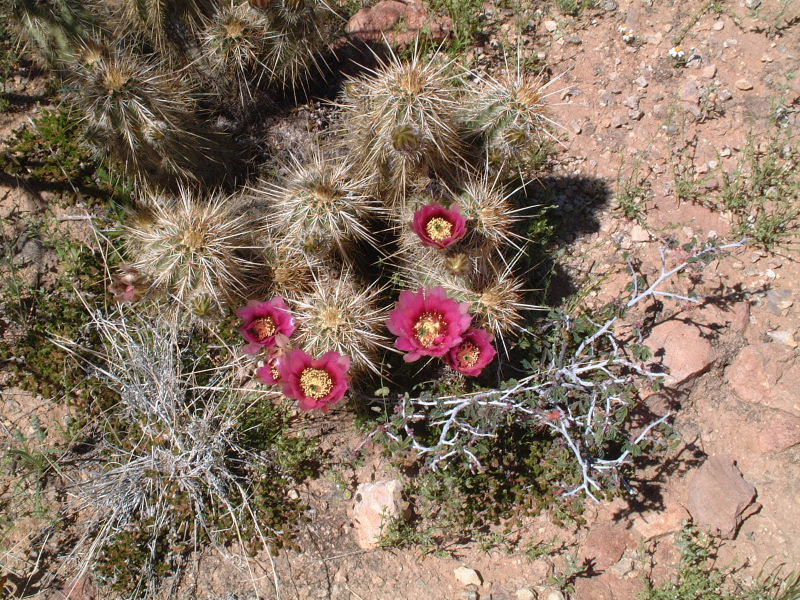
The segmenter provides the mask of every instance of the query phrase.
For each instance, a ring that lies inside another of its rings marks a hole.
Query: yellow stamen
[[[434,217],[428,221],[425,227],[425,231],[430,238],[435,241],[442,241],[452,236],[454,227],[451,222],[441,217]]]
[[[334,384],[330,374],[326,370],[309,367],[303,370],[300,376],[300,386],[303,394],[313,399],[318,400],[328,395],[333,388]]]
[[[263,316],[265,317],[260,317],[254,320],[251,326],[251,329],[259,341],[262,341],[274,335],[278,329],[273,318],[269,316]]]
[[[423,347],[429,347],[433,346],[437,338],[446,326],[446,322],[441,314],[430,312],[424,312],[417,320],[414,326],[415,335],[420,343]]]
[[[469,342],[464,342],[457,351],[457,358],[459,366],[463,368],[470,368],[476,365],[480,357],[480,351],[477,346]]]
[[[270,372],[274,381],[279,381],[280,377],[279,371],[276,362],[273,362],[269,364]]]

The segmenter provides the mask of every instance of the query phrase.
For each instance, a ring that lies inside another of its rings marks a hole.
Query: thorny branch
[[[667,422],[671,415],[667,414],[647,425],[635,439],[628,441],[616,458],[601,458],[596,439],[619,425],[630,402],[619,394],[620,389],[631,389],[642,379],[653,381],[665,375],[650,370],[640,361],[633,361],[625,351],[624,343],[614,335],[614,325],[633,307],[650,298],[663,297],[698,303],[698,299],[662,290],[662,286],[674,276],[688,269],[691,265],[710,261],[714,257],[746,244],[742,241],[701,249],[679,264],[669,268],[666,248],[662,249],[660,274],[642,290],[641,276],[629,261],[629,267],[633,280],[631,296],[614,316],[602,323],[589,322],[597,329],[575,348],[568,343],[569,335],[561,337],[548,352],[550,359],[536,370],[505,388],[484,390],[460,395],[423,395],[416,397],[404,396],[396,406],[394,418],[368,436],[365,442],[380,433],[397,443],[405,443],[426,459],[431,469],[447,468],[448,461],[460,456],[466,458],[474,470],[484,467],[474,449],[480,439],[497,437],[501,424],[513,421],[534,428],[544,428],[559,437],[574,457],[580,469],[580,483],[563,493],[566,497],[582,493],[597,502],[596,492],[603,489],[599,477],[618,475],[621,468],[641,444],[655,441],[651,435],[657,427]],[[415,430],[415,424],[424,424],[440,432],[433,443],[423,444]],[[572,332],[576,321],[572,316],[565,314],[559,320],[548,323],[551,328]]]

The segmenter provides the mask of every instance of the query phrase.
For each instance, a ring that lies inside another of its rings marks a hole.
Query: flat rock
[[[355,494],[355,501],[351,514],[358,545],[363,549],[369,550],[377,548],[384,528],[392,519],[400,518],[404,510],[404,504],[401,497],[402,485],[398,480],[389,480],[359,484]]]
[[[779,453],[800,443],[800,417],[778,410],[769,410],[763,417],[764,426],[758,428],[756,432],[756,449],[762,454]]]
[[[711,457],[697,470],[689,481],[687,508],[693,519],[698,525],[714,534],[727,539],[733,539],[742,522],[761,507],[754,502],[757,490],[743,478],[732,457],[728,455],[716,455]]]
[[[592,577],[579,577],[575,582],[575,597],[581,600],[634,600],[642,590],[642,581],[636,578],[632,579],[620,577],[610,572],[606,572]]]
[[[688,520],[690,516],[684,507],[674,501],[666,505],[664,511],[649,511],[641,514],[636,517],[633,523],[633,529],[647,541],[677,532],[681,529],[684,521]]]
[[[664,381],[667,386],[674,386],[684,382],[704,372],[713,363],[713,350],[711,345],[701,334],[701,330],[697,325],[677,320],[671,320],[655,326],[645,343],[653,353],[655,359],[661,359],[661,364],[670,371]]]
[[[747,91],[753,89],[753,85],[748,79],[743,78],[736,80],[735,85],[739,90]]]
[[[691,104],[698,104],[700,100],[700,91],[696,82],[688,80],[680,90],[680,99]]]
[[[447,17],[430,17],[425,5],[419,0],[400,1],[396,0],[382,0],[373,6],[362,9],[350,18],[345,28],[346,33],[353,39],[368,43],[381,43],[385,40],[390,46],[401,47],[412,45],[422,31],[435,40],[444,40],[452,30],[452,21]]]
[[[651,238],[650,234],[645,228],[638,224],[636,224],[631,228],[630,237],[632,242],[637,243],[641,243],[649,241]]]
[[[543,24],[545,29],[549,32],[553,32],[557,30],[558,25],[556,21],[550,20],[546,20]]]
[[[628,546],[633,544],[633,538],[628,530],[608,524],[596,524],[590,531],[581,549],[581,558],[585,560],[591,560],[596,570],[602,571],[619,561]]]
[[[800,387],[800,364],[798,364],[796,351],[785,344],[774,342],[746,346],[726,369],[726,375],[732,389],[743,401],[759,404],[795,415],[800,417],[800,395],[797,391]]]

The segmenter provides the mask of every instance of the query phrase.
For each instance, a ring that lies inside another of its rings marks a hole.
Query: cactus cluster
[[[336,381],[361,382],[373,374],[388,375],[388,352],[399,350],[409,356],[441,356],[461,374],[478,375],[495,354],[494,341],[507,352],[524,326],[524,311],[533,308],[527,301],[528,285],[519,268],[525,261],[526,240],[522,229],[526,208],[517,201],[519,186],[517,165],[494,161],[497,120],[495,112],[473,111],[486,83],[458,73],[454,64],[437,55],[405,61],[394,55],[360,77],[348,79],[337,103],[337,122],[312,147],[269,169],[270,175],[248,185],[239,200],[190,201],[184,187],[171,201],[153,200],[147,217],[125,231],[132,268],[150,278],[149,298],[167,295],[193,310],[199,299],[235,308],[250,300],[242,332],[265,364],[258,378],[296,394],[302,405],[326,409],[333,401],[319,391],[333,376],[321,367],[306,367],[311,374],[302,380],[303,369],[285,362],[292,356],[306,364],[348,365]],[[434,308],[411,321],[394,304],[403,289],[420,293],[405,304],[420,307],[438,301],[463,322],[436,353],[427,350],[449,324]],[[285,307],[292,319],[289,333],[274,338],[273,306]],[[409,341],[393,340],[389,314],[422,346],[408,355]],[[262,286],[257,291],[248,280],[251,271]],[[291,374],[297,381],[280,383],[280,373]],[[529,135],[548,136],[543,124],[540,132],[531,127]]]
[[[492,78],[467,72],[441,53],[375,54],[372,68],[345,80],[335,104],[333,124],[308,149],[272,163],[267,174],[232,192],[233,180],[219,178],[235,160],[234,144],[208,123],[211,115],[239,118],[257,111],[263,95],[272,89],[276,100],[303,86],[309,73],[321,66],[339,16],[324,0],[127,0],[123,18],[105,29],[126,33],[114,43],[98,38],[62,9],[61,28],[69,34],[49,29],[42,47],[66,47],[60,58],[71,66],[70,100],[81,108],[87,142],[135,181],[134,209],[123,233],[128,271],[119,276],[113,293],[119,301],[152,303],[158,311],[213,317],[256,301],[256,312],[281,305],[293,316],[291,333],[272,339],[270,320],[259,316],[244,330],[274,369],[261,378],[267,382],[284,371],[300,378],[285,389],[303,390],[305,405],[328,406],[303,387],[302,372],[281,363],[284,356],[302,356],[305,364],[329,364],[342,384],[345,363],[352,379],[387,373],[387,351],[398,350],[409,356],[448,356],[449,365],[464,374],[478,374],[477,348],[484,348],[481,361],[494,356],[494,339],[507,349],[523,326],[528,287],[518,268],[525,261],[524,208],[515,199],[527,150],[550,136],[550,121],[544,111],[549,84],[517,67]],[[434,308],[412,320],[391,310],[403,289],[418,292],[405,306],[444,306],[463,323],[446,337],[449,347],[440,345],[437,336],[452,325]],[[69,7],[68,0],[47,0],[47,6]],[[229,187],[224,192],[210,189],[220,181]],[[392,341],[392,327],[407,336]],[[330,374],[305,378],[332,381]]]

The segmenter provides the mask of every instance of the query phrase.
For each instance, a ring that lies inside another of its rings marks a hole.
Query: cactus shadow
[[[537,302],[546,306],[557,306],[579,290],[581,283],[559,261],[559,257],[571,244],[600,230],[599,215],[609,203],[613,194],[608,182],[600,178],[582,175],[547,175],[527,184],[521,191],[520,206],[529,208],[526,234],[532,244],[529,254],[529,279],[537,292]]]

